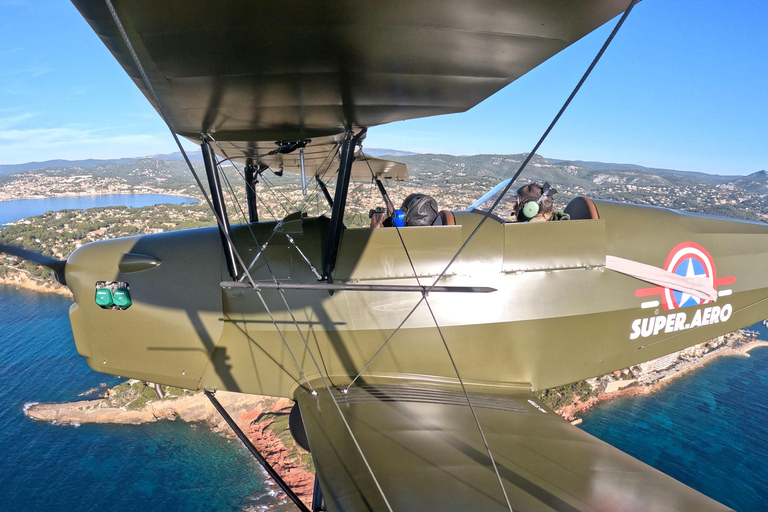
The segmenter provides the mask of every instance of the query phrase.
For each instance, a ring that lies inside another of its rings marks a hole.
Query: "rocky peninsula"
[[[105,388],[88,391],[101,393],[102,398],[64,403],[32,404],[27,406],[25,412],[32,419],[60,424],[106,423],[135,425],[165,420],[178,420],[204,424],[228,438],[235,438],[234,434],[204,394],[172,388],[164,388],[164,398],[158,398],[155,388],[139,381],[131,380],[110,389]],[[294,491],[310,507],[314,483],[314,468],[311,455],[295,444],[288,430],[288,417],[292,404],[289,400],[277,398],[222,391],[217,391],[216,397],[256,447]],[[274,506],[281,508],[285,500],[281,492],[276,492],[279,501]]]

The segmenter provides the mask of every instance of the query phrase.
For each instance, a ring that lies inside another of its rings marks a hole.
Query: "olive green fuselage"
[[[601,219],[519,224],[488,219],[439,281],[442,286],[493,286],[493,293],[430,293],[424,302],[420,293],[377,291],[261,290],[221,287],[228,278],[217,228],[209,228],[92,243],[79,249],[68,259],[66,279],[75,296],[71,319],[78,349],[95,370],[188,388],[220,389],[292,397],[299,387],[320,386],[321,375],[336,387],[348,384],[370,362],[358,382],[411,384],[455,388],[459,382],[446,350],[446,344],[466,385],[474,392],[512,394],[520,390],[542,389],[605,373],[665,355],[768,317],[768,277],[763,269],[768,251],[768,226],[611,202],[595,201]],[[474,212],[455,212],[457,226],[353,229],[344,230],[333,282],[337,283],[432,285],[484,215]],[[325,219],[295,217],[280,224],[265,222],[234,226],[233,239],[255,282],[318,283],[308,263],[320,269],[328,223]],[[717,300],[687,307],[673,292],[605,268],[606,254],[664,268],[687,245],[713,263],[707,274],[720,294]],[[93,301],[96,281],[127,282],[133,303],[125,310],[102,309]],[[149,256],[161,263],[155,267],[131,266],[126,253]]]

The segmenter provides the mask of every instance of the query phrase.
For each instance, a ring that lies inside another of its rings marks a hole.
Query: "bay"
[[[739,512],[759,512],[768,509],[768,405],[768,347],[758,347],[750,352],[750,357],[723,357],[673,381],[655,393],[647,396],[623,397],[601,404],[583,416],[582,429]],[[762,339],[767,339],[762,324],[756,324],[751,330],[760,330]]]
[[[84,209],[98,207],[117,206],[140,207],[163,203],[177,204],[188,203],[198,203],[197,199],[181,196],[157,194],[103,194],[105,195],[56,197],[35,199],[19,199],[4,201],[0,201],[0,225],[43,214],[49,211],[57,211],[67,209]]]

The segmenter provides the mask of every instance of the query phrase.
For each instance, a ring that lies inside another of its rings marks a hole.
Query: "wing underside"
[[[411,388],[399,386],[383,387],[352,387],[346,395],[333,391],[338,409],[327,391],[299,396],[298,401],[328,509],[332,511],[426,511],[509,511],[497,477],[464,394],[459,391]],[[470,394],[471,399],[493,456],[513,511],[719,511],[728,509],[707,497],[569,424],[531,396],[510,397]]]
[[[465,111],[622,12],[630,0],[592,0],[583,3],[570,0],[413,0],[406,2],[384,2],[376,0],[291,0],[283,2],[175,0],[111,0],[117,15],[155,93],[151,94],[104,0],[72,0],[77,8],[156,109],[162,108],[175,132],[199,144],[200,132],[212,135],[232,158],[267,160],[277,141],[307,140],[328,144],[348,130],[402,120]]]

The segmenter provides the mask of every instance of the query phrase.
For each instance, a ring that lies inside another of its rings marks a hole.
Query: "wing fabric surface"
[[[264,159],[277,141],[312,139],[312,144],[330,145],[347,131],[402,120],[465,111],[625,10],[630,0],[592,0],[583,3],[570,0],[411,0],[407,2],[382,2],[378,0],[292,0],[281,2],[242,0],[203,1],[199,0],[113,0],[114,8],[175,132],[198,143],[201,131],[212,135],[232,158]],[[145,84],[103,0],[72,0],[77,8],[156,109],[157,103]]]
[[[471,398],[494,457],[514,512],[533,511],[715,511],[730,510],[724,506],[569,424],[532,397],[508,397],[471,394]],[[352,387],[347,394],[333,393],[392,511],[509,511],[471,412],[462,392],[396,386],[374,387]],[[387,511],[387,506],[327,391],[321,390],[317,396],[305,393],[297,397],[328,511]]]

